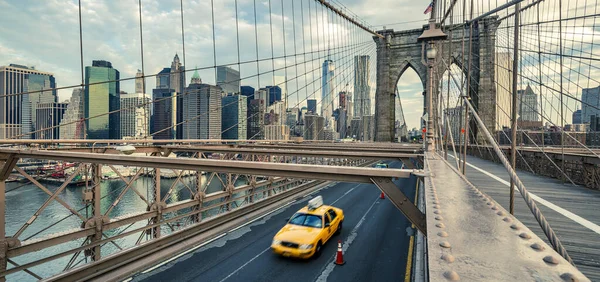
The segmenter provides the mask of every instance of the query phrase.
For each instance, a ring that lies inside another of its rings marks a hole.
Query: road
[[[325,245],[319,258],[304,261],[279,257],[271,252],[270,245],[274,234],[285,224],[285,220],[306,204],[311,197],[306,197],[272,213],[259,220],[238,229],[234,229],[218,239],[192,252],[159,267],[147,270],[132,277],[134,281],[288,281],[404,281],[408,254],[409,236],[406,231],[410,224],[388,199],[379,199],[380,191],[374,184],[338,183],[313,194],[322,195],[326,204],[333,205],[343,209],[345,214],[344,228],[341,234],[334,237]],[[416,178],[395,180],[395,183],[413,200],[415,196]],[[339,239],[344,242],[344,257],[346,264],[342,266],[333,265]],[[400,168],[401,162],[391,162],[390,167]]]

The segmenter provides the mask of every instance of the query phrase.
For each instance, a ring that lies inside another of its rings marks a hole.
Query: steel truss
[[[35,266],[65,257],[71,257],[65,269],[66,273],[77,273],[80,269],[86,278],[91,267],[96,275],[130,259],[145,256],[160,248],[199,234],[226,221],[239,217],[328,181],[375,183],[419,230],[426,234],[425,217],[391,181],[395,178],[406,178],[412,175],[423,175],[423,171],[414,169],[413,163],[422,163],[420,154],[377,152],[366,153],[364,158],[347,149],[328,150],[243,148],[179,146],[151,146],[140,149],[151,156],[137,156],[114,154],[112,149],[96,148],[93,153],[78,152],[77,147],[70,150],[0,149],[0,160],[3,164],[0,170],[0,243],[0,279],[10,274],[23,271],[37,277],[30,269]],[[15,171],[50,196],[17,232],[8,238],[5,234],[5,220],[4,211],[6,180],[11,173]],[[23,233],[54,200],[82,222],[79,229],[54,234],[41,238],[24,238]],[[22,159],[67,161],[75,163],[74,171],[59,188],[52,192],[27,172],[15,165]],[[85,181],[89,184],[82,194],[82,199],[91,212],[88,217],[58,196],[76,175],[86,173]],[[104,213],[100,205],[103,193],[101,183],[103,166],[109,167],[123,183],[124,187]],[[81,246],[20,265],[12,263],[13,267],[8,268],[8,263],[16,257],[51,248],[72,241],[82,241]],[[111,211],[118,206],[128,190],[132,190],[148,208],[134,214],[115,218],[111,216]],[[379,169],[359,167],[379,159],[402,159],[410,169]],[[151,177],[147,196],[133,187],[133,183],[144,175]],[[165,194],[161,193],[161,176],[170,172],[175,179]],[[119,245],[118,239],[138,234],[137,246],[127,248]],[[171,197],[178,189],[187,189],[192,198],[176,201]],[[125,165],[135,167],[134,174],[128,177],[121,174],[115,165]],[[107,244],[113,244],[118,250],[114,255],[103,256],[102,249]],[[187,185],[183,180],[186,171],[196,176],[196,185]],[[222,188],[220,192],[207,193],[208,184],[217,181]],[[207,172],[207,183],[203,184],[199,180],[201,172]],[[245,178],[247,184],[235,187],[236,180]],[[192,154],[185,157],[169,158],[176,153]],[[83,259],[92,261],[84,266],[75,268]],[[142,226],[131,227],[142,221]]]

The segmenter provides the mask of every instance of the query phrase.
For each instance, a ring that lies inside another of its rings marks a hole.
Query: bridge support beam
[[[385,193],[393,204],[406,216],[409,221],[415,225],[418,230],[422,232],[426,237],[427,233],[427,228],[425,215],[417,208],[397,186],[393,183],[391,178],[377,177],[372,177],[371,179],[374,184],[379,187],[381,191]]]
[[[403,163],[405,168],[408,169],[414,169],[416,168],[411,159],[412,158],[399,158],[402,163]]]
[[[14,154],[10,154],[6,159],[0,171],[0,272],[4,272],[7,268],[8,256],[7,252],[9,247],[9,241],[6,236],[5,230],[6,224],[5,212],[6,204],[5,191],[6,193],[6,180],[15,166],[19,159],[20,158],[16,158]],[[6,281],[6,277],[0,277],[0,282]]]
[[[5,193],[6,183],[3,177],[0,181],[0,272],[6,271],[7,267],[8,253],[7,255],[8,247],[8,243],[6,239],[5,228]],[[0,277],[0,282],[6,281],[6,277]]]

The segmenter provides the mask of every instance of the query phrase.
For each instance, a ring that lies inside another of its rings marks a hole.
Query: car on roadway
[[[344,218],[344,214],[342,209],[323,204],[323,199],[320,195],[309,201],[307,205],[299,210],[288,220],[286,224],[274,237],[271,246],[272,251],[277,254],[286,257],[292,257],[305,259],[313,257],[318,257],[324,244],[328,242],[335,234],[340,234],[342,227]]]
[[[376,168],[387,168],[389,167],[388,164],[387,164],[383,162],[380,162],[376,164],[375,167]]]

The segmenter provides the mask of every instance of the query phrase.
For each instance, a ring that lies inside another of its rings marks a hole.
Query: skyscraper
[[[375,136],[374,125],[374,116],[372,115],[366,115],[362,117],[362,135],[363,141],[373,141]]]
[[[581,119],[581,123],[590,123],[591,115],[600,116],[600,111],[595,108],[600,108],[600,86],[593,88],[586,88],[582,89],[582,100]]]
[[[170,78],[171,76],[171,68],[164,68],[157,74],[156,79],[156,89],[167,89],[171,88]]]
[[[110,112],[120,110],[120,85],[119,81],[120,77],[119,71],[113,68],[110,62],[102,60],[94,60],[91,66],[85,67],[85,78],[84,111],[86,130],[88,139],[120,139],[120,113],[116,112],[108,115],[101,115]],[[94,84],[100,82],[105,82],[107,83]]]
[[[289,127],[286,125],[265,125],[265,140],[289,140],[290,132]]]
[[[295,107],[286,112],[285,124],[289,127],[290,132],[290,136],[296,136],[296,125],[297,127],[300,111],[297,107]]]
[[[145,93],[145,87],[143,75],[142,71],[138,69],[136,74],[135,85],[135,92],[138,93]]]
[[[58,126],[59,125],[68,106],[68,103],[49,102],[51,103],[40,103],[37,105],[36,112],[37,112],[36,117],[35,139],[60,139],[60,130]]]
[[[183,96],[185,95],[184,91],[186,83],[185,72],[185,66],[183,66],[177,54],[176,54],[171,64],[171,68],[164,68],[156,75],[156,89],[170,89],[174,91],[174,97],[176,104],[175,120],[174,121],[176,125],[174,129],[174,134],[173,138],[182,139],[183,121]],[[139,93],[145,93],[144,91]]]
[[[64,113],[61,122],[60,120],[59,135],[60,139],[83,139],[84,123],[82,120],[84,116],[83,93],[85,92],[81,89],[77,88],[72,90],[72,95],[68,103],[67,109]]]
[[[267,106],[271,106],[274,102],[278,101],[282,101],[282,89],[278,86],[266,86],[266,87],[259,89],[264,91],[269,94],[268,95]]]
[[[326,126],[331,126],[329,123],[329,117],[331,117],[335,108],[334,105],[335,81],[334,79],[335,65],[333,61],[328,59],[323,62],[322,71],[322,86],[321,109],[321,114],[326,120]]]
[[[217,86],[221,87],[225,94],[236,94],[240,92],[240,72],[230,67],[224,66],[217,66]]]
[[[362,133],[361,128],[362,118],[360,117],[355,117],[350,120],[350,123],[349,132],[347,133],[348,137],[351,137],[356,140],[362,140]]]
[[[185,67],[181,63],[179,58],[176,53],[172,62],[170,70],[170,84],[169,88],[175,90],[177,96],[176,100],[177,106],[176,120],[177,124],[176,129],[176,139],[183,139],[183,111],[183,99],[185,95],[184,91],[186,83],[185,72],[184,73]]]
[[[572,118],[572,124],[582,124],[582,116],[581,109],[579,109],[574,112],[573,111]]]
[[[349,120],[354,116],[354,106],[353,97],[351,92],[347,92],[346,95],[346,104],[347,104],[346,108],[347,112],[348,122],[349,124]]]
[[[359,56],[354,56],[354,103],[353,116],[361,118],[363,116],[371,114],[371,110],[370,87],[368,81],[370,74],[369,65],[370,57],[367,55],[363,55]]]
[[[348,124],[348,118],[346,109],[339,107],[341,108],[337,109],[338,113],[337,125],[336,127],[338,131],[340,138],[346,138],[348,134],[347,130]]]
[[[26,91],[30,92],[33,91],[40,91],[42,92],[35,92],[22,95],[22,134],[24,134],[23,139],[27,139],[33,137],[29,132],[33,132],[39,128],[36,123],[37,121],[37,108],[39,104],[48,104],[56,102],[57,97],[56,94],[56,90],[52,90],[42,91],[45,89],[51,89],[56,87],[55,81],[53,75],[37,74],[27,74],[25,81]]]
[[[267,108],[267,112],[271,112],[275,115],[276,119],[275,123],[279,125],[285,125],[286,111],[284,102],[280,101],[277,101],[271,105]]]
[[[324,140],[324,135],[323,131],[325,127],[325,119],[324,117],[312,114],[307,114],[304,118],[304,140]]]
[[[247,133],[247,97],[242,95],[237,94],[223,97],[222,100],[222,131],[221,139],[245,140]]]
[[[340,91],[338,95],[339,100],[338,105],[339,103],[339,108],[346,109],[347,107],[347,93],[344,91]]]
[[[185,90],[186,94],[183,99],[183,119],[187,121],[183,125],[183,139],[220,139],[222,128],[221,95],[222,91],[220,87],[206,84],[191,83]]]
[[[123,94],[120,96],[122,109],[120,113],[121,133],[121,139],[132,138],[140,139],[149,136],[150,116],[150,97],[148,97],[142,93],[132,93],[128,94]]]
[[[186,84],[185,73],[185,66],[182,65],[179,58],[177,54],[176,54],[172,62],[170,70],[170,81],[169,88],[173,89],[178,93],[183,93]],[[142,93],[144,92],[139,92]]]
[[[55,80],[53,74],[46,72],[35,70],[35,68],[14,64],[0,67],[0,99],[0,139],[9,138],[23,134],[27,134],[21,138],[29,139],[33,136],[28,132],[33,132],[35,128],[36,114],[36,108],[39,103],[46,103],[55,102],[56,97]],[[41,91],[20,95],[9,95],[30,91]]]
[[[175,130],[177,107],[176,92],[172,89],[161,88],[153,90],[153,101],[154,99],[151,127],[153,139],[175,139]]]
[[[253,99],[260,99],[264,101],[264,104],[265,110],[268,105],[269,97],[267,90],[264,88],[262,88],[260,89],[254,93]]]
[[[260,140],[264,139],[264,130],[265,122],[264,120],[266,107],[265,106],[265,100],[261,99],[252,99],[250,103],[250,107],[248,110],[248,126],[247,133],[248,131],[247,138],[249,140]]]
[[[241,86],[241,94],[244,96],[248,97],[248,99],[252,99],[255,97],[253,97],[255,90],[256,89],[250,86]]]
[[[250,105],[250,101],[255,98],[254,97],[255,90],[253,87],[249,86],[241,86],[241,95],[247,97],[246,102],[247,100],[247,109],[248,109]]]
[[[307,102],[307,111],[313,114],[317,114],[317,100],[313,99],[308,99]]]
[[[533,91],[529,84],[528,84],[525,90],[518,90],[517,93],[520,102],[519,105],[519,120],[524,121],[539,121],[538,106],[537,95]]]

